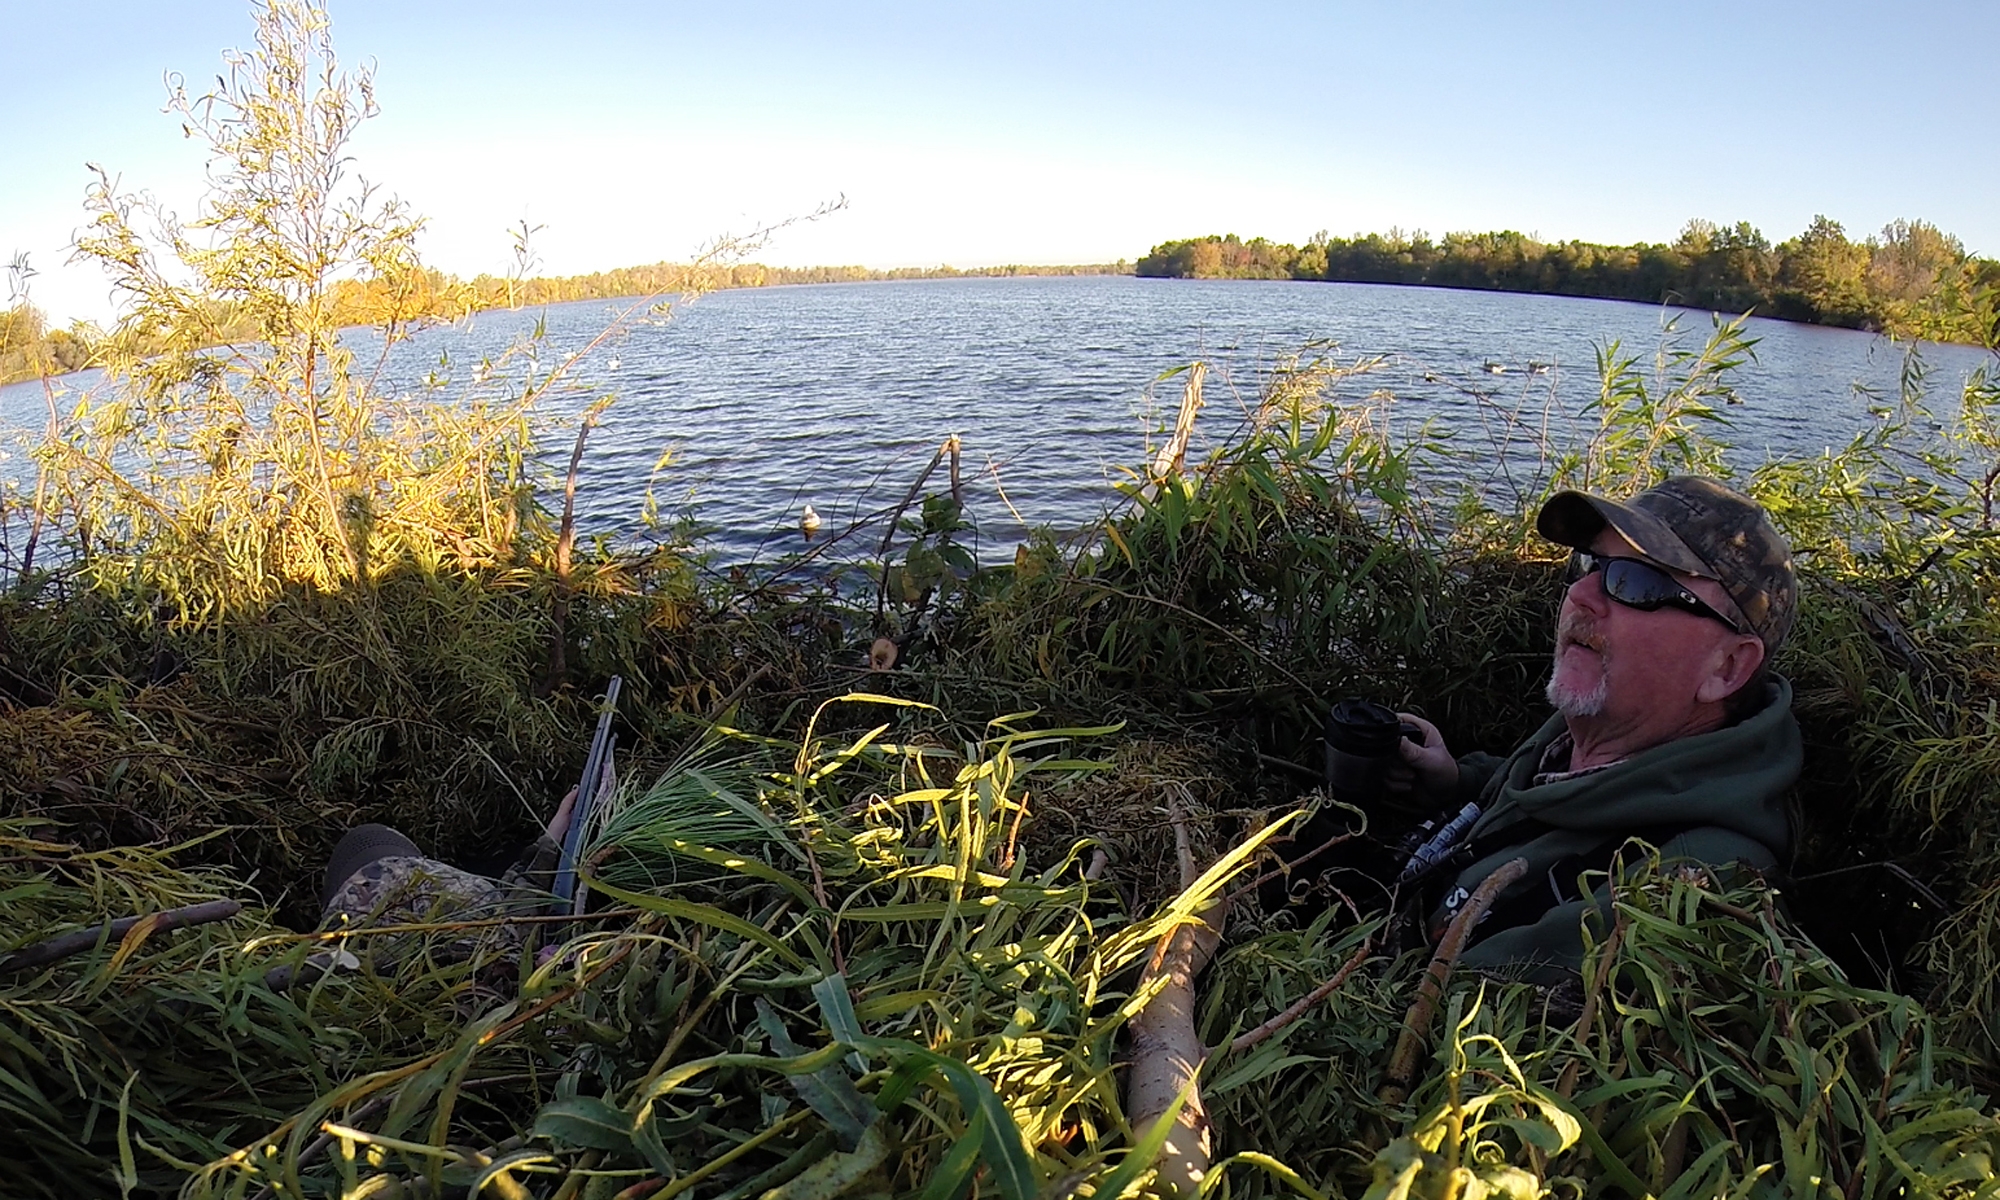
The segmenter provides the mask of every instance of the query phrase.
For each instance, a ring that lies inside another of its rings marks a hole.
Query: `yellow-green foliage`
[[[1495,436],[1476,448],[1396,423],[1392,397],[1363,395],[1369,367],[1307,354],[1275,371],[1251,418],[1205,462],[1134,476],[1119,512],[1065,540],[1041,530],[1008,566],[972,564],[957,496],[916,496],[880,526],[705,585],[685,545],[638,554],[571,538],[532,487],[533,404],[566,370],[517,362],[512,402],[485,408],[382,397],[335,334],[341,286],[421,278],[407,213],[348,184],[340,145],[370,110],[366,80],[338,72],[319,8],[277,0],[213,98],[175,103],[216,154],[218,190],[197,226],[142,236],[135,202],[100,189],[85,246],[129,293],[134,317],[101,348],[111,375],[44,447],[37,557],[14,559],[0,613],[0,949],[215,895],[251,902],[233,922],[134,940],[0,980],[0,1191],[391,1195],[488,1184],[497,1194],[819,1196],[840,1192],[1108,1195],[1147,1181],[1118,1106],[1118,1030],[1154,937],[1200,902],[1155,879],[1167,812],[1188,812],[1215,855],[1293,809],[1324,701],[1353,692],[1424,709],[1457,747],[1505,747],[1535,724],[1560,564],[1530,533],[1539,500],[1566,484],[1628,492],[1674,470],[1723,468],[1733,365],[1753,348],[1738,324],[1640,359],[1607,347],[1600,398],[1576,430],[1493,410]],[[1806,601],[1785,657],[1808,742],[1802,859],[1777,892],[1646,870],[1626,880],[1579,1018],[1524,990],[1460,991],[1440,1049],[1404,1108],[1374,1099],[1417,963],[1373,963],[1275,1037],[1233,1053],[1226,1043],[1329,979],[1370,927],[1240,918],[1204,987],[1205,1081],[1221,1140],[1212,1189],[1256,1195],[1639,1192],[1977,1194],[1994,1146],[1993,1118],[1965,1083],[1990,1078],[2000,1003],[2000,663],[1993,500],[2000,459],[1991,380],[1938,399],[1915,359],[1878,427],[1838,454],[1741,473],[1798,547]],[[354,820],[390,819],[447,857],[497,849],[532,826],[581,763],[589,694],[623,674],[624,777],[667,780],[603,824],[593,860],[615,923],[548,931],[561,950],[545,963],[428,963],[407,978],[343,974],[285,992],[266,975],[316,949],[309,925],[326,848]],[[882,699],[839,705],[875,636],[900,638],[899,669],[869,677]],[[744,764],[686,758],[725,709]],[[385,301],[377,313],[392,343],[422,306]],[[1090,731],[1108,739],[1101,773],[1070,742]],[[1920,907],[1882,859],[1919,880],[1943,911]],[[1253,866],[1238,855],[1200,885],[1214,892]],[[1099,842],[1118,857],[1094,883],[1082,874]]]
[[[232,52],[213,92],[195,98],[176,85],[168,106],[210,151],[212,185],[197,220],[185,225],[140,196],[121,194],[102,170],[88,202],[94,219],[78,241],[79,255],[102,265],[129,309],[104,354],[110,385],[86,394],[61,438],[44,450],[59,485],[57,502],[78,526],[92,531],[90,569],[98,578],[126,574],[129,586],[156,588],[178,618],[212,621],[225,606],[255,607],[292,583],[327,592],[361,586],[406,565],[514,566],[523,556],[525,404],[457,406],[379,392],[373,364],[359,364],[339,336],[332,289],[343,277],[400,277],[415,269],[416,218],[353,176],[348,146],[358,124],[374,114],[371,77],[340,70],[324,12],[305,4],[278,3],[259,11],[256,52]],[[383,327],[382,355],[410,329],[392,313]]]
[[[0,312],[0,385],[37,377],[62,374],[80,369],[89,363],[96,331],[81,323],[68,329],[49,329],[41,313],[23,302]]]
[[[1116,874],[1086,878],[1093,842],[1021,838],[1033,794],[1069,779],[1140,816],[1166,804],[1214,838],[1217,815],[1176,799],[1149,767],[1104,771],[1090,743],[1117,731],[989,726],[960,754],[937,743],[948,727],[904,702],[862,695],[839,708],[882,722],[858,734],[761,745],[764,759],[687,761],[593,846],[592,858],[646,857],[669,888],[604,886],[609,907],[586,929],[551,930],[552,954],[518,963],[422,960],[392,978],[374,974],[364,931],[314,939],[264,925],[260,916],[98,949],[0,983],[9,1108],[36,1132],[0,1159],[9,1195],[59,1195],[116,1182],[151,1195],[171,1190],[186,1169],[185,1196],[405,1194],[420,1181],[505,1195],[675,1194],[821,1196],[862,1189],[904,1194],[1118,1194],[1149,1179],[1121,1106],[1119,1030],[1145,996],[1129,990],[1156,942],[1254,864],[1254,839],[1221,858],[1193,888],[1141,914],[1122,902]],[[1210,1186],[1232,1195],[1472,1195],[1790,1194],[1815,1177],[1845,1196],[1972,1195],[1988,1181],[2000,1123],[1959,1085],[1914,1000],[1859,988],[1787,927],[1762,885],[1721,886],[1635,855],[1587,978],[1580,1015],[1527,988],[1462,982],[1410,1105],[1387,1107],[1373,1095],[1418,962],[1376,960],[1274,1037],[1234,1052],[1233,1037],[1288,1008],[1358,948],[1373,926],[1262,931],[1242,918],[1203,987],[1204,1086],[1220,1141]],[[91,921],[106,908],[163,906],[236,889],[143,852],[85,853],[19,832],[1,839],[0,900],[24,940]],[[285,991],[267,973],[342,945],[364,966]],[[723,794],[756,832],[715,824]]]

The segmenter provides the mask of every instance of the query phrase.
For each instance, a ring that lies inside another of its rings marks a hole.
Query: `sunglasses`
[[[1567,579],[1572,584],[1590,574],[1602,570],[1604,592],[1613,600],[1628,607],[1647,612],[1669,607],[1716,620],[1738,634],[1745,633],[1738,622],[1718,611],[1688,590],[1665,571],[1641,560],[1597,555],[1580,551],[1572,554]]]

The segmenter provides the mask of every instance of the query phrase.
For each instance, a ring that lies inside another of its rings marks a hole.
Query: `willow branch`
[[[1473,929],[1490,908],[1500,892],[1524,876],[1528,869],[1527,858],[1514,858],[1501,866],[1485,878],[1448,926],[1419,987],[1418,994],[1407,1015],[1379,1098],[1387,1105],[1399,1104],[1406,1098],[1415,1072],[1417,1056],[1448,976],[1470,938]]]
[[[1227,1053],[1237,1053],[1254,1047],[1286,1027],[1339,988],[1368,958],[1375,946],[1375,938],[1371,935],[1339,969],[1336,973],[1312,992],[1270,1019],[1232,1040],[1227,1047]]]
[[[153,921],[152,933],[229,919],[241,911],[241,903],[231,900],[214,900],[150,914],[120,918],[91,929],[77,931],[55,937],[18,950],[0,962],[0,974],[12,973],[52,963],[90,949],[105,941],[122,938],[144,921]]]

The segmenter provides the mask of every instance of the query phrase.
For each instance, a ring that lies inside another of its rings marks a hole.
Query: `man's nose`
[[[1609,605],[1609,599],[1603,588],[1603,573],[1602,569],[1589,572],[1572,583],[1567,591],[1567,600],[1595,613],[1603,613]]]

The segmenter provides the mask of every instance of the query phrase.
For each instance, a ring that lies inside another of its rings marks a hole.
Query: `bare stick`
[[[1575,1029],[1579,1057],[1573,1058],[1566,1064],[1557,1084],[1556,1093],[1566,1100],[1573,1095],[1580,1073],[1580,1054],[1587,1044],[1594,1024],[1600,996],[1607,984],[1627,926],[1625,914],[1621,911],[1610,935],[1601,951],[1597,986],[1585,997]]]
[[[1142,990],[1160,982],[1159,989],[1128,1024],[1131,1038],[1131,1064],[1127,1087],[1127,1105],[1136,1140],[1143,1141],[1148,1131],[1184,1094],[1188,1098],[1173,1118],[1176,1127],[1161,1150],[1157,1168],[1160,1190],[1184,1200],[1196,1197],[1213,1158],[1209,1120],[1197,1081],[1207,1053],[1194,1027],[1194,979],[1219,944],[1222,906],[1219,902],[1197,914],[1197,923],[1175,927],[1162,941],[1140,982]],[[1183,815],[1176,806],[1173,817],[1183,891],[1198,879]]]
[[[123,938],[143,921],[153,921],[153,933],[229,919],[241,911],[241,904],[233,900],[214,900],[150,914],[116,919],[98,927],[57,936],[16,951],[0,963],[0,974],[12,973],[48,964],[90,949],[102,942]]]
[[[1407,1097],[1416,1066],[1417,1055],[1448,976],[1475,927],[1501,891],[1527,874],[1527,858],[1514,858],[1496,869],[1482,882],[1448,926],[1419,987],[1417,998],[1408,1012],[1384,1084],[1377,1096],[1388,1106],[1398,1105]]]
[[[1231,1041],[1226,1052],[1233,1054],[1250,1049],[1282,1030],[1339,988],[1366,960],[1374,948],[1375,938],[1371,935],[1339,969],[1335,974],[1309,994],[1280,1013]]]
[[[1288,874],[1292,871],[1303,866],[1321,854],[1359,835],[1360,831],[1350,830],[1334,836],[1298,859],[1290,861],[1257,877],[1228,894],[1226,902],[1233,903],[1268,882]]]
[[[574,538],[575,500],[580,466],[589,434],[597,419],[598,408],[593,406],[584,416],[579,427],[566,475],[563,510],[555,553],[556,585],[552,611],[552,630],[547,677],[541,690],[544,695],[554,694],[566,670],[566,626],[572,579],[572,561]]]
[[[1151,469],[1152,481],[1156,489],[1170,477],[1178,475],[1182,469],[1188,444],[1196,417],[1203,404],[1202,388],[1207,366],[1204,361],[1197,360],[1190,365],[1173,433],[1157,455]]]
[[[335,1140],[333,1133],[323,1131],[302,1150],[295,1161],[295,1168],[302,1170],[323,1155]],[[395,1096],[395,1092],[388,1092],[371,1099],[359,1109],[350,1114],[342,1123],[349,1126],[357,1126],[387,1106]],[[267,1185],[254,1195],[252,1200],[274,1200],[277,1194],[274,1186]]]
[[[959,448],[959,439],[955,434],[946,438],[929,462],[891,513],[877,555],[882,564],[882,576],[879,584],[875,623],[877,630],[881,628],[886,611],[888,583],[888,553],[902,515],[921,492],[922,487],[949,454],[953,464],[953,475],[956,479]]]
[[[1258,761],[1271,766],[1287,770],[1317,781],[1324,777],[1324,771],[1297,763],[1287,759],[1267,754],[1261,751],[1256,751],[1255,756]]]

